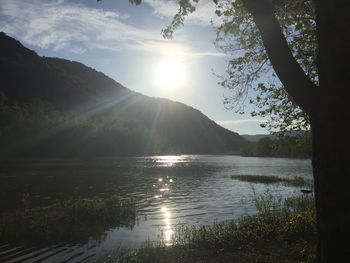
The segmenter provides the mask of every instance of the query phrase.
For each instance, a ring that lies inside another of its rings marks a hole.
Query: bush
[[[283,200],[279,197],[275,197],[268,192],[261,196],[254,196],[253,201],[258,211],[256,215],[243,217],[238,220],[229,221],[220,223],[215,222],[213,225],[196,227],[180,225],[175,227],[172,246],[168,247],[160,243],[147,243],[141,248],[137,250],[128,250],[100,259],[104,262],[217,262],[225,262],[229,261],[240,262],[315,262],[316,236],[316,221],[314,201],[313,197],[300,196],[287,198]]]
[[[112,227],[126,226],[131,228],[135,224],[136,214],[135,203],[131,200],[123,200],[116,196],[105,198],[81,199],[64,201],[56,203],[51,206],[18,210],[13,212],[3,213],[0,220],[0,241],[6,242],[16,242],[19,240],[32,243],[34,242],[43,243],[53,243],[62,241],[67,242],[79,242],[88,240],[91,237],[98,239],[104,234],[106,230]]]

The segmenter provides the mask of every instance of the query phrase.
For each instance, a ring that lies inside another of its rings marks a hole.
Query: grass
[[[316,232],[316,217],[313,197],[301,196],[288,198],[283,201],[268,193],[252,199],[258,211],[256,215],[243,217],[238,220],[218,223],[208,226],[191,227],[179,226],[175,228],[173,242],[173,246],[167,247],[163,244],[149,242],[137,250],[126,250],[116,252],[99,259],[100,262],[116,262],[120,263],[147,262],[243,262],[277,262],[281,263],[310,262],[315,262]]]
[[[105,233],[107,229],[114,227],[123,226],[131,227],[135,224],[136,216],[135,203],[131,200],[123,200],[114,195],[108,198],[78,199],[74,200],[62,201],[49,206],[36,208],[28,208],[1,214],[0,221],[0,241],[8,243],[9,242],[15,243],[19,241],[33,243],[46,243],[44,244],[59,242],[83,242],[92,237],[98,239]]]
[[[295,186],[297,187],[310,186],[310,181],[306,180],[302,177],[296,176],[292,178],[284,178],[276,176],[270,176],[250,175],[231,175],[231,179],[234,179],[246,182],[253,183],[274,184],[281,184],[287,186]]]

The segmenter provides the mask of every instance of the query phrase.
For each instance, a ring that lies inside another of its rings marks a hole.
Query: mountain
[[[248,141],[251,142],[257,142],[261,139],[266,138],[274,139],[276,136],[269,134],[263,134],[249,135],[243,134],[245,135],[240,135]]]
[[[265,134],[247,135],[246,134],[240,135],[248,141],[251,142],[257,142],[262,139],[265,138],[269,138],[273,140],[278,138],[279,137],[277,133],[273,134]],[[309,135],[310,131],[304,130],[290,130],[292,131],[288,131],[282,136],[287,137],[301,137]]]
[[[239,135],[218,125],[199,111],[184,104],[166,99],[149,97],[130,90],[102,73],[97,71],[78,62],[57,58],[40,57],[33,51],[25,47],[18,41],[8,36],[4,33],[0,33],[0,93],[0,114],[2,115],[0,125],[0,146],[7,155],[62,156],[108,156],[182,153],[195,154],[216,154],[230,152],[240,152],[248,142]]]

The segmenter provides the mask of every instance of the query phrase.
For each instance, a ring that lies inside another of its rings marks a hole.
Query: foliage
[[[129,155],[142,153],[150,137],[150,131],[136,122],[120,117],[105,116],[98,118],[93,118],[77,113],[61,113],[55,110],[51,103],[41,100],[35,99],[30,102],[11,106],[3,104],[0,109],[0,113],[2,122],[0,129],[0,143],[2,147],[2,155],[7,156],[24,156],[29,155],[34,157],[47,156],[89,156],[93,155],[97,156],[110,155]],[[152,139],[150,152],[156,152],[160,151],[158,147],[166,146],[166,142],[161,142],[162,138],[154,134]]]
[[[251,142],[247,146],[243,152],[243,155],[248,156],[280,157],[303,158],[310,158],[312,151],[311,142],[311,138],[309,133],[293,136],[283,136],[272,139],[268,137],[260,139],[258,142]]]
[[[28,149],[26,155],[34,154],[44,156],[103,156],[191,153],[225,153],[231,151],[238,152],[245,146],[246,141],[236,133],[226,130],[212,121],[199,111],[183,104],[165,99],[147,97],[129,90],[100,72],[79,63],[57,58],[40,57],[32,51],[24,47],[16,40],[0,32],[0,77],[2,81],[0,89],[2,93],[0,100],[0,113],[2,117],[0,121],[0,145],[14,153],[24,152],[22,148]],[[0,154],[5,155],[5,150]]]
[[[280,184],[288,186],[298,186],[296,187],[309,186],[310,184],[310,182],[309,182],[302,177],[296,176],[292,178],[285,178],[274,176],[251,175],[232,175],[230,179],[234,179],[246,182],[253,183],[274,184]]]
[[[313,197],[300,196],[287,198],[285,201],[268,194],[253,199],[258,211],[257,215],[243,217],[239,220],[213,224],[209,226],[190,227],[181,225],[176,228],[172,247],[165,247],[160,244],[148,243],[138,250],[127,250],[101,259],[101,262],[233,262],[315,262],[316,232],[316,221],[314,201]]]
[[[258,30],[251,16],[246,12],[242,1],[234,1],[229,5],[229,1],[223,1],[217,5],[216,13],[223,19],[223,23],[218,29],[216,43],[217,47],[229,55],[231,59],[228,65],[226,74],[222,78],[221,85],[231,90],[232,94],[226,98],[225,103],[230,108],[235,108],[240,112],[247,96],[250,103],[256,106],[257,110],[251,112],[252,116],[259,115],[263,117],[269,117],[269,121],[262,125],[270,130],[285,131],[295,129],[309,129],[309,120],[307,115],[298,108],[276,77],[267,56]],[[312,0],[303,1],[275,0],[272,3],[276,15],[293,55],[310,79],[314,82],[318,83],[318,76],[316,68],[316,50],[317,46],[315,16]]]
[[[239,135],[230,132],[216,125],[215,126],[206,118],[196,118],[197,112],[192,112],[192,109],[174,107],[170,104],[162,104],[163,109],[159,114],[159,120],[152,120],[152,114],[156,115],[157,108],[147,102],[147,106],[137,104],[131,111],[120,113],[109,112],[96,116],[89,116],[83,113],[75,112],[58,112],[51,103],[41,99],[34,99],[27,102],[12,104],[6,103],[6,97],[2,93],[0,108],[0,145],[2,149],[1,156],[6,157],[22,156],[41,157],[81,157],[104,156],[123,156],[171,153],[175,154],[184,152],[191,153],[220,153],[233,149],[240,150],[245,142]],[[179,131],[177,123],[182,123],[183,128]],[[179,112],[185,110],[186,114],[179,116]],[[204,143],[206,137],[210,136],[211,140]]]
[[[99,240],[108,228],[124,226],[127,227],[134,227],[136,216],[135,203],[131,200],[123,200],[116,196],[112,196],[107,198],[81,199],[62,201],[46,207],[20,209],[13,212],[2,213],[0,219],[0,240],[4,242],[11,242],[15,243],[22,242],[52,243],[59,242],[78,242],[87,241],[91,236]]]
[[[217,75],[220,79],[219,84],[230,91],[230,95],[226,96],[224,103],[228,109],[234,109],[238,112],[244,113],[246,100],[256,108],[250,112],[252,116],[260,116],[268,118],[267,122],[261,125],[271,131],[278,130],[282,132],[295,129],[302,129],[306,130],[310,128],[309,116],[302,111],[288,94],[277,78],[269,61],[258,30],[251,16],[245,10],[243,0],[232,1],[228,0],[213,0],[216,6],[215,11],[216,15],[221,18],[222,23],[217,28],[217,37],[215,43],[218,48],[228,55],[230,59],[227,66],[226,73],[222,75]],[[318,75],[316,67],[316,52],[317,46],[316,33],[315,12],[312,0],[273,0],[271,4],[273,5],[275,14],[279,22],[291,50],[295,58],[307,75],[314,83],[318,83]],[[174,17],[172,23],[162,31],[164,37],[171,38],[175,29],[183,25],[185,17],[195,11],[198,1],[183,0],[179,2],[179,11]]]

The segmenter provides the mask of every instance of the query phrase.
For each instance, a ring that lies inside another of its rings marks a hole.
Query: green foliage
[[[228,109],[233,109],[244,114],[246,101],[255,106],[255,110],[250,111],[252,116],[261,116],[269,119],[262,126],[272,131],[279,130],[283,132],[295,129],[310,129],[309,118],[295,103],[283,87],[274,73],[264,48],[260,34],[251,16],[245,9],[243,0],[232,1],[226,0],[213,0],[215,7],[215,12],[222,22],[217,28],[216,46],[230,57],[225,75],[217,75],[220,79],[219,84],[230,91],[223,102]],[[314,83],[318,83],[318,73],[316,67],[316,54],[317,44],[316,33],[315,12],[312,0],[272,0],[271,4],[291,50],[295,58],[307,75]],[[199,1],[184,0],[179,2],[179,11],[174,17],[170,25],[162,31],[164,38],[172,38],[174,31],[184,24],[185,17],[194,12]]]
[[[195,4],[196,4],[200,1],[198,0],[179,0],[179,8],[178,12],[174,17],[170,25],[166,27],[166,28],[162,30],[162,33],[165,38],[171,39],[173,36],[174,31],[180,26],[183,26],[184,22],[186,16],[194,12],[196,8],[195,9]]]
[[[284,178],[275,176],[271,176],[251,175],[232,175],[230,179],[234,179],[246,182],[253,183],[274,184],[280,184],[288,186],[298,186],[296,187],[309,186],[310,184],[310,182],[309,182],[303,178],[298,176],[296,176],[292,178]]]
[[[277,85],[274,83],[267,84],[259,83],[253,88],[257,94],[255,98],[250,98],[248,103],[256,105],[255,110],[251,111],[251,117],[260,116],[268,119],[268,121],[260,124],[260,126],[270,131],[278,131],[285,134],[293,130],[310,130],[310,123],[309,116],[300,109],[292,100],[285,89],[281,85]]]
[[[136,216],[135,203],[131,200],[123,200],[116,196],[112,196],[107,198],[81,199],[62,201],[46,207],[20,209],[13,212],[2,213],[0,219],[0,240],[4,242],[31,242],[43,243],[68,242],[78,242],[87,241],[91,236],[99,240],[108,228],[124,226],[127,227],[134,227]]]
[[[197,113],[189,109],[180,107],[175,109],[170,105],[165,104],[165,108],[158,114],[158,119],[152,121],[152,115],[156,113],[157,108],[147,103],[147,107],[135,105],[134,112],[130,111],[121,113],[107,113],[97,116],[90,116],[77,112],[58,112],[51,103],[37,98],[25,103],[10,105],[3,102],[0,106],[0,114],[1,118],[0,129],[0,145],[2,149],[1,156],[6,157],[20,156],[43,157],[71,157],[112,156],[124,156],[169,153],[220,153],[234,149],[240,149],[244,146],[245,142],[241,137],[216,125],[206,118],[196,118]],[[185,115],[178,114],[183,110],[187,111]],[[183,123],[180,127],[177,123]],[[212,138],[207,142],[206,138]]]
[[[129,2],[135,5],[137,5],[141,4],[142,1],[140,0],[129,0]],[[100,1],[102,0],[98,0]]]
[[[152,147],[148,151],[156,153],[160,151],[161,147],[166,147],[166,142],[156,134],[150,135],[151,131],[134,121],[122,116],[118,117],[114,116],[106,116],[98,118],[93,118],[77,113],[61,113],[55,110],[51,103],[41,100],[35,99],[30,102],[9,106],[4,104],[0,109],[1,120],[0,133],[0,143],[3,150],[2,154],[12,156],[24,156],[28,155],[40,157],[41,156],[70,156],[75,155],[79,156],[124,155],[140,154],[144,152],[146,143],[150,143]]]
[[[291,136],[283,136],[277,137],[273,139],[267,137],[261,139],[257,142],[251,142],[247,146],[243,152],[243,155],[248,156],[280,157],[303,158],[310,158],[312,153],[311,136],[308,132],[301,135]]]
[[[221,76],[222,80],[220,84],[224,87],[230,89],[232,95],[228,96],[225,101],[226,105],[230,108],[234,108],[238,111],[243,111],[243,106],[247,97],[250,103],[256,106],[256,110],[251,112],[252,116],[268,117],[269,121],[263,126],[271,130],[285,131],[295,129],[309,129],[309,120],[307,115],[298,108],[276,77],[267,56],[258,30],[251,16],[246,12],[242,1],[238,0],[229,5],[229,1],[224,1],[217,5],[216,12],[224,21],[218,29],[216,43],[217,47],[229,55],[231,59],[228,65],[226,74]],[[318,76],[316,68],[316,49],[317,45],[316,34],[315,13],[312,0],[303,1],[275,0],[272,2],[276,15],[293,55],[312,81],[318,83]]]
[[[283,200],[270,194],[266,194],[258,197],[254,196],[253,201],[258,211],[256,215],[243,217],[236,221],[229,221],[208,226],[190,227],[182,225],[176,227],[172,247],[165,247],[161,244],[148,243],[138,250],[129,250],[102,258],[100,262],[280,262],[315,262],[316,236],[316,219],[314,201],[313,197],[300,196],[292,197]]]
[[[183,104],[164,99],[148,97],[131,91],[99,72],[80,63],[69,61],[63,59],[40,57],[30,50],[24,47],[17,41],[0,32],[0,76],[2,80],[1,91],[7,96],[0,99],[0,111],[2,115],[0,122],[0,144],[3,150],[0,154],[6,158],[6,154],[27,156],[68,157],[132,155],[144,155],[185,153],[189,154],[239,152],[247,142],[237,134],[222,128],[197,110]]]

